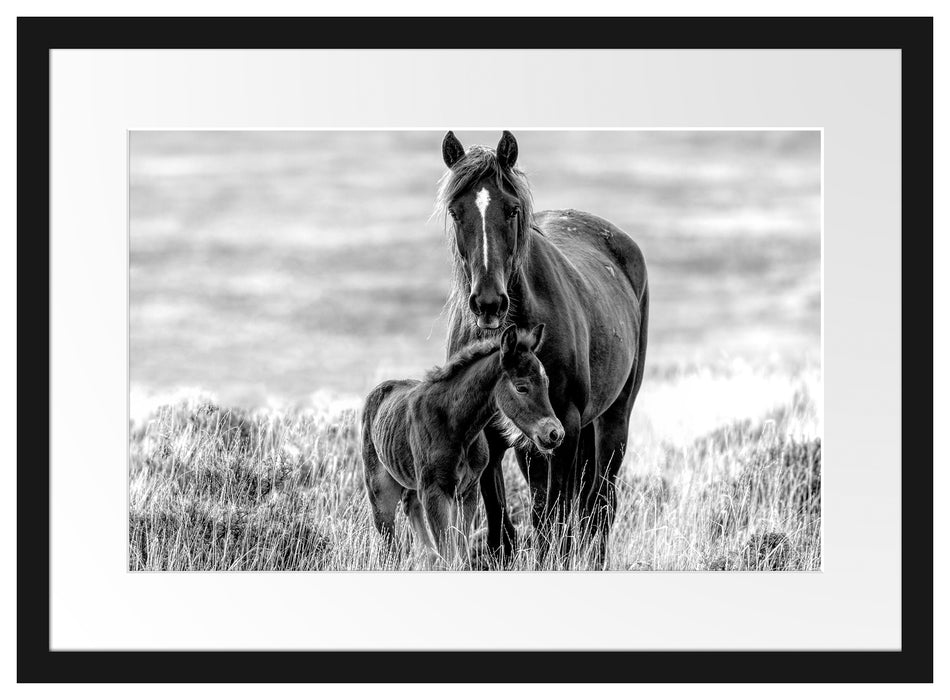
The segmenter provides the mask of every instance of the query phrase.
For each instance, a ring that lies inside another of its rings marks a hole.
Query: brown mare
[[[515,447],[518,461],[533,494],[532,516],[539,554],[550,544],[553,524],[570,529],[571,512],[579,512],[585,536],[597,536],[600,561],[605,560],[607,538],[616,506],[615,483],[627,444],[630,415],[642,381],[646,350],[649,298],[645,260],[637,244],[623,231],[605,219],[576,210],[533,212],[528,180],[517,166],[518,146],[512,133],[505,131],[495,150],[477,145],[465,150],[451,131],[446,134],[441,147],[447,170],[438,197],[438,206],[451,217],[450,244],[453,255],[454,286],[450,299],[449,354],[478,338],[494,336],[508,322],[525,329],[544,322],[551,337],[538,354],[550,378],[550,400],[566,434],[561,444],[550,456],[532,458],[531,451]],[[489,545],[507,556],[513,547],[514,529],[507,510],[501,460],[509,445],[502,433],[490,426],[486,431],[490,461],[480,480],[488,520]]]

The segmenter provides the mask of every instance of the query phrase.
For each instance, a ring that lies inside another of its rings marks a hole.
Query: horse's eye
[[[509,221],[512,220],[519,214],[520,210],[517,208],[512,208],[514,209],[510,210],[507,217]]]
[[[453,210],[449,210],[449,214],[453,220],[457,222],[459,217],[458,216],[457,212]]]
[[[520,394],[527,394],[528,392],[528,387],[523,385],[520,385],[515,387],[517,392]]]

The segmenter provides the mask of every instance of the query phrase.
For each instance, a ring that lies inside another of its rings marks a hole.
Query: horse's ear
[[[502,334],[500,344],[502,359],[516,352],[518,343],[517,331],[516,326],[513,324],[505,328]]]
[[[443,159],[447,167],[451,168],[464,156],[465,152],[461,143],[457,138],[452,131],[448,131],[444,137],[442,144],[442,151]]]
[[[506,130],[504,131],[496,149],[496,155],[499,165],[504,169],[510,169],[515,165],[518,155],[518,145],[516,140],[512,133]]]
[[[529,334],[528,338],[529,346],[532,352],[536,352],[543,342],[545,324],[542,323],[536,326]]]

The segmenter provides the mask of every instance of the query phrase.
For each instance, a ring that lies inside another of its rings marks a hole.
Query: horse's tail
[[[642,294],[640,296],[640,323],[637,356],[637,366],[635,372],[634,380],[631,397],[634,401],[637,396],[642,382],[644,371],[647,346],[649,307],[649,293],[648,282],[644,268],[644,282]]]

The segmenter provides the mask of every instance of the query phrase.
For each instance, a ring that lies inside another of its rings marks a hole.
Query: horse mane
[[[519,269],[529,253],[533,236],[541,231],[533,223],[533,201],[527,177],[519,167],[503,168],[498,165],[495,149],[479,145],[472,145],[457,163],[443,175],[439,182],[434,216],[442,216],[452,261],[452,289],[445,305],[449,310],[449,329],[453,327],[455,319],[467,315],[470,282],[464,262],[457,248],[455,237],[449,232],[447,211],[452,201],[486,177],[493,177],[498,188],[514,195],[519,201],[520,211],[518,217],[513,265],[514,270]]]
[[[451,380],[461,374],[476,362],[491,355],[500,349],[501,334],[487,338],[479,339],[468,344],[455,353],[442,365],[434,368],[426,373],[424,381],[430,384]],[[529,331],[517,328],[517,336],[519,345],[527,342]]]

